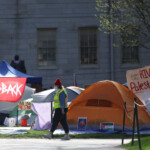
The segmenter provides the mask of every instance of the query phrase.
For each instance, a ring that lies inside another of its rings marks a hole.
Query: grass
[[[142,150],[150,150],[150,135],[145,135],[145,138],[144,135],[142,135],[141,140],[141,144]],[[128,150],[138,150],[139,149],[139,145],[138,140],[135,141],[134,139],[134,143],[133,147],[131,143],[123,145],[123,147],[127,149]],[[137,137],[136,138],[137,140]]]
[[[29,129],[31,130],[27,130],[27,133],[21,134],[11,134],[13,135],[5,134],[0,134],[0,138],[43,138],[43,134],[48,134],[49,132],[49,130],[35,130]],[[109,138],[113,139],[111,138],[116,139],[121,139],[122,137],[122,135],[120,134],[101,134],[98,133],[94,134],[78,134],[70,135],[71,138],[92,138],[107,139],[111,139]],[[59,138],[65,136],[62,134],[54,134],[53,137],[55,138]],[[125,135],[125,138],[131,138],[131,136],[129,135]]]
[[[24,134],[14,134],[10,135],[6,134],[0,134],[0,138],[43,138],[43,134],[48,134],[49,130],[33,130],[31,129],[26,131],[28,132]],[[71,138],[91,138],[106,139],[120,139],[122,138],[122,134],[117,133],[109,134],[93,133],[95,134],[78,134],[70,135]],[[126,140],[127,138],[130,139],[133,137],[130,135],[125,134],[124,137]],[[63,135],[56,134],[55,133],[54,138],[59,138],[63,136],[65,135]],[[148,135],[141,135],[145,137],[146,136]],[[135,134],[135,138],[137,138],[136,136]]]

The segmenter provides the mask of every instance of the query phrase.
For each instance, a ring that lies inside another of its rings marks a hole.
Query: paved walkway
[[[80,139],[72,139],[68,141],[64,141],[60,139],[44,139],[46,138],[40,139],[35,139],[31,138],[23,139],[12,139],[6,138],[8,139],[0,139],[0,150],[124,150],[121,146],[121,139]],[[0,127],[0,134],[15,134],[16,131],[20,131],[22,132],[30,129],[30,127]],[[128,139],[124,140],[124,143],[128,143],[132,140],[131,139]]]
[[[121,140],[119,139],[112,140],[108,139],[72,139],[68,141],[63,141],[60,139],[50,139],[52,140],[46,139],[0,139],[0,149],[3,150],[125,150],[120,146],[121,144]],[[125,140],[124,143],[127,143],[131,141],[132,140]]]

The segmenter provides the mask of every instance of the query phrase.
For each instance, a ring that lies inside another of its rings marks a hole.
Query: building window
[[[139,29],[138,29],[134,27],[129,27],[129,26],[123,29],[125,30],[121,32],[121,60],[122,64],[138,64],[139,62]]]
[[[52,66],[56,65],[56,31],[58,30],[54,29],[38,29],[38,35],[37,33],[38,39],[38,66],[41,67],[48,66]]]
[[[85,28],[79,28],[79,41],[80,57],[80,64],[82,65],[97,64],[97,28],[93,27],[87,27]]]

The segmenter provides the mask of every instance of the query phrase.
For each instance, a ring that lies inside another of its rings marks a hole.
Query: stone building
[[[0,0],[0,60],[4,60],[10,63],[16,53],[25,61],[27,72],[27,74],[43,77],[43,88],[48,88],[52,86],[55,79],[60,77],[65,87],[67,86],[73,85],[74,78],[74,74],[76,75],[77,85],[81,87],[103,80],[113,80],[122,83],[126,82],[126,70],[142,67],[148,65],[149,65],[149,59],[150,53],[146,50],[142,50],[134,51],[135,55],[131,54],[121,48],[114,48],[113,46],[114,37],[99,31],[98,28],[99,24],[98,20],[95,16],[96,11],[95,7],[96,5],[94,0]]]

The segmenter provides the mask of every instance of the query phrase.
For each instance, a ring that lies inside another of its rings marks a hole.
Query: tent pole
[[[16,126],[18,126],[18,104],[17,106],[17,117],[16,122]]]
[[[133,121],[133,125],[132,129],[133,127],[132,132],[132,145],[134,145],[134,138],[135,126],[135,102],[134,104],[134,108]]]
[[[124,110],[123,119],[123,123],[122,136],[122,146],[124,142],[124,134],[125,122],[125,118],[126,106],[126,102],[124,102]]]
[[[138,109],[137,104],[135,104],[136,116],[137,129],[138,137],[139,149],[141,150],[141,146],[140,133],[139,126],[138,113]],[[136,99],[135,97],[135,102],[137,102]]]
[[[51,100],[51,123],[52,121],[52,108],[53,110],[52,105],[53,102]]]

